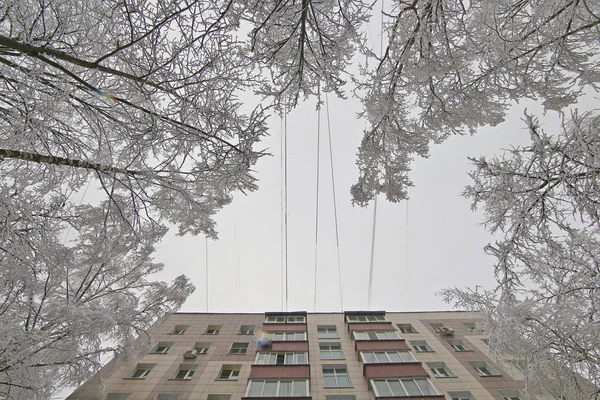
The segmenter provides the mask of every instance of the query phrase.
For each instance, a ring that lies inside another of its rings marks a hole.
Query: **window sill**
[[[415,350],[415,353],[434,353],[435,351],[436,350],[421,351],[419,351]]]
[[[237,377],[236,379],[221,379],[217,378],[217,379],[214,380],[217,381],[238,381]]]
[[[190,381],[192,380],[191,376],[190,378],[170,378],[167,380],[172,381]]]
[[[142,378],[126,377],[121,379],[128,380],[143,380],[147,379],[145,378],[146,377]]]
[[[442,379],[457,378],[457,376],[438,376],[432,375],[437,379]]]
[[[502,374],[485,375],[482,375],[478,374],[478,376],[483,378],[492,377],[502,377]]]
[[[324,389],[352,389],[355,387],[351,386],[339,387],[340,386],[330,387],[325,387],[324,385]]]

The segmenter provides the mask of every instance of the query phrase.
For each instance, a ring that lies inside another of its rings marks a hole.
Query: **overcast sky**
[[[523,102],[514,106],[507,121],[499,126],[481,129],[475,136],[454,137],[432,148],[428,159],[418,159],[414,162],[412,177],[414,183],[408,203],[390,204],[382,195],[378,200],[371,309],[394,311],[450,309],[436,294],[442,288],[453,286],[493,286],[493,259],[483,253],[483,246],[492,239],[479,224],[481,216],[471,211],[469,201],[460,195],[464,187],[470,182],[468,156],[501,154],[502,149],[528,142],[529,135],[521,120],[524,108],[541,115],[543,110],[533,102]],[[321,113],[321,155],[319,197],[319,240],[315,247],[317,113],[314,100],[303,103],[287,117],[288,153],[288,310],[329,311],[367,309],[373,214],[373,206],[362,208],[351,204],[349,189],[357,177],[355,158],[365,123],[356,116],[361,104],[355,99],[339,100],[330,96],[330,114],[337,201],[343,305],[340,298],[326,115],[324,108]],[[282,290],[281,135],[281,121],[277,116],[270,119],[271,136],[261,144],[273,154],[262,159],[256,167],[260,189],[245,196],[240,194],[217,216],[219,241],[208,241],[208,306],[206,299],[206,257],[204,237],[177,237],[170,233],[162,243],[156,260],[166,264],[161,278],[171,278],[183,272],[193,280],[196,290],[181,311],[240,312],[260,312],[286,309],[285,294]],[[559,120],[555,114],[547,114],[543,126],[549,131],[556,130]],[[318,254],[316,287],[317,300],[314,308],[315,270],[315,250]]]

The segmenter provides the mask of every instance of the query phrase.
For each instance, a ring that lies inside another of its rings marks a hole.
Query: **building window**
[[[346,321],[349,322],[387,322],[385,315],[347,315],[346,317]]]
[[[448,344],[457,352],[465,352],[472,351],[472,350],[466,343],[461,340],[447,340]]]
[[[351,383],[349,377],[348,371],[346,365],[323,365],[323,370],[324,388],[334,388],[351,387]]]
[[[475,323],[471,322],[463,322],[463,325],[472,332],[475,331],[476,327]]]
[[[137,366],[131,372],[127,378],[130,379],[145,379],[156,364],[137,364]]]
[[[282,332],[272,332],[265,334],[261,340],[269,339],[273,341],[306,341],[306,332],[302,331],[303,332],[288,332],[284,331]]]
[[[461,391],[459,392],[448,392],[448,394],[452,400],[476,400],[474,396],[468,391]]]
[[[304,316],[267,316],[265,320],[265,323],[305,323],[306,321],[306,317]]]
[[[448,367],[442,362],[429,362],[431,363],[427,363],[427,365],[432,372],[435,377],[439,378],[443,378],[456,377]]]
[[[206,400],[230,400],[231,398],[231,394],[209,394]]]
[[[416,361],[412,355],[409,351],[363,351],[359,353],[364,364],[373,363],[393,363],[412,362]]]
[[[527,398],[518,390],[497,390],[498,394],[505,400],[524,400]]]
[[[304,379],[283,379],[279,380],[273,379],[259,379],[249,381],[245,397],[304,397],[308,396],[308,380]]]
[[[359,340],[387,340],[400,339],[399,334],[394,330],[389,331],[354,331],[353,333],[354,339]]]
[[[209,325],[204,332],[205,335],[218,335],[222,326],[220,325]]]
[[[400,331],[400,332],[405,333],[417,333],[417,332],[414,327],[410,324],[399,324],[397,325]]]
[[[376,397],[390,397],[395,396],[400,397],[413,396],[436,395],[438,394],[432,384],[425,378],[405,378],[397,379],[392,378],[388,379],[375,379],[371,380],[373,390],[375,391]]]
[[[210,342],[196,342],[194,346],[193,350],[195,353],[196,354],[207,354],[211,344]]]
[[[131,394],[132,393],[108,393],[104,398],[103,400],[127,400]]]
[[[488,363],[481,361],[469,361],[469,363],[476,371],[479,375],[483,377],[492,376],[500,376],[501,374],[499,373],[491,367]]]
[[[412,345],[416,352],[433,352],[434,350],[428,345],[426,341],[410,341],[411,346]]]
[[[273,352],[269,353],[262,353],[257,353],[255,364],[264,365],[290,365],[307,364],[307,353],[303,352],[295,352],[277,353]]]
[[[172,347],[174,343],[172,342],[160,342],[153,348],[152,353],[157,354],[166,354],[171,347]]]
[[[185,332],[189,327],[189,325],[175,325],[168,333],[168,334],[173,335],[183,335]]]
[[[233,343],[230,348],[228,354],[246,354],[248,349],[249,343],[245,342],[247,343]]]
[[[175,372],[170,379],[181,380],[190,380],[194,374],[197,367],[197,364],[180,364],[178,368]]]
[[[319,343],[320,353],[320,359],[343,359],[343,354],[340,343]]]
[[[181,396],[181,394],[169,393],[164,393],[162,394],[157,394],[154,400],[179,400]]]
[[[239,330],[238,333],[238,334],[243,335],[252,335],[254,334],[255,326],[253,325],[241,325]]]
[[[317,325],[318,338],[321,339],[335,339],[339,338],[339,337],[336,326],[332,326],[320,325],[318,327]]]
[[[224,365],[219,373],[217,380],[237,380],[239,376],[241,365]]]

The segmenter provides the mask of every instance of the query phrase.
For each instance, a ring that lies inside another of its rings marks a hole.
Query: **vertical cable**
[[[338,276],[340,299],[340,309],[343,313],[343,296],[342,287],[343,289],[340,256],[339,233],[338,223],[337,206],[335,184],[335,180],[333,156],[332,147],[331,128],[328,95],[329,94],[325,93],[326,105],[326,110],[328,134],[329,152],[331,172],[332,188],[334,212],[335,229],[336,239],[337,258],[338,272]]]
[[[208,236],[206,236],[205,239],[205,278],[206,306],[206,312],[210,311],[209,310],[209,275],[208,268],[209,270],[208,257]]]
[[[375,243],[376,231],[377,209],[377,196],[375,196],[373,217],[372,238],[371,248],[370,267],[369,279],[368,288],[368,305],[367,309],[370,310],[371,308],[371,302],[373,281],[374,259]]]
[[[314,290],[313,309],[316,313],[317,291],[317,277],[318,255],[318,239],[319,217],[319,186],[320,164],[320,134],[321,126],[320,128],[321,116],[321,106],[317,105],[317,150],[316,159],[317,157],[316,170],[316,190],[315,223],[315,247],[314,270]],[[317,98],[320,99],[320,93]],[[319,92],[320,92],[320,87],[318,88]]]
[[[280,289],[281,299],[281,310],[284,311],[284,290],[285,282],[284,284],[285,255],[284,242],[285,238],[284,221],[284,181],[285,177],[284,172],[284,120],[283,115],[280,115],[280,222],[281,226],[280,231],[280,248],[281,258],[280,256],[281,269],[280,273],[281,277],[281,285]]]
[[[405,268],[406,272],[405,277],[405,287],[406,307],[408,312],[410,305],[410,245],[411,247],[410,238],[411,234],[410,227],[410,204],[408,190],[407,188],[406,211],[406,234],[405,242],[406,240]]]
[[[284,206],[285,228],[285,310],[288,311],[289,303],[289,294],[288,257],[288,168],[287,133],[287,110],[284,116],[284,153],[285,157],[284,168],[284,185],[285,199]]]

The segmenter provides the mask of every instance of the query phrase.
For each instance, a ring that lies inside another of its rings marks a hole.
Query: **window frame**
[[[448,345],[456,352],[470,352],[474,350],[464,341],[459,339],[450,339],[452,340],[447,340]]]
[[[322,365],[323,387],[327,389],[332,388],[353,388],[352,384],[347,366],[348,365],[342,364],[333,364],[329,365]],[[335,379],[336,386],[328,386],[326,382],[326,378],[332,378]],[[348,382],[347,386],[340,386],[340,379],[343,379],[346,378]],[[334,373],[325,372],[330,370]],[[342,371],[344,372],[337,372]]]
[[[339,342],[319,342],[319,352],[320,360],[344,360],[344,355],[341,343]],[[330,357],[326,358],[323,357],[323,354],[329,354]],[[336,354],[339,353],[339,357],[334,357],[334,354]],[[331,348],[338,346],[339,350]],[[323,349],[323,347],[327,347],[330,349]]]
[[[167,334],[170,335],[184,335],[187,330],[188,328],[189,330],[189,325],[174,325],[169,331]]]
[[[320,339],[339,339],[340,337],[336,325],[317,325],[317,338]]]
[[[156,365],[157,364],[145,363],[137,363],[135,367],[124,379],[140,380],[144,380],[149,375],[152,370]],[[143,371],[138,375],[138,371]]]
[[[212,344],[212,342],[195,342],[195,343],[192,349],[195,353],[196,354],[208,354],[208,352]]]
[[[525,400],[526,398],[525,396],[520,390],[516,389],[497,389],[496,392],[497,392],[499,396],[503,398],[503,400],[515,400],[513,399],[521,400]]]
[[[203,335],[219,335],[222,328],[222,325],[208,325],[206,329],[204,330]]]
[[[503,375],[488,363],[484,361],[468,361],[468,363],[477,373],[481,377],[496,377]],[[486,369],[488,373],[482,372]]]
[[[419,340],[417,341],[409,341],[409,342],[416,352],[421,353],[425,353],[432,352],[436,351],[424,340]],[[422,350],[421,347],[425,347],[425,350]]]
[[[174,344],[174,342],[158,342],[150,353],[153,354],[167,354],[170,349]],[[159,348],[164,348],[164,351],[158,351]]]
[[[359,356],[363,364],[372,364],[395,363],[406,363],[417,362],[416,358],[412,354],[409,350],[366,350],[359,352]],[[388,361],[381,361],[377,359],[377,355],[382,353],[384,354]],[[401,360],[401,361],[392,360],[389,355],[395,352]],[[367,361],[366,353],[372,353],[374,358],[377,361]],[[408,356],[409,361],[403,359],[404,356]]]
[[[198,366],[198,364],[179,364],[179,365],[169,379],[170,380],[191,380],[194,375],[196,370]],[[179,373],[183,371],[187,371],[184,377],[178,377]]]
[[[154,400],[180,400],[182,395],[183,394],[177,393],[158,393],[154,398]],[[177,396],[175,399],[171,398],[172,399],[165,398],[161,399],[160,396]]]
[[[449,391],[448,394],[452,400],[476,400],[475,398],[470,391]]]
[[[432,396],[440,394],[430,380],[424,377],[401,377],[397,378],[374,378],[370,379],[370,385],[375,396],[376,397],[401,397],[424,396]],[[374,382],[379,381],[385,381],[392,395],[380,394],[378,389]],[[407,381],[411,380],[420,392],[419,394],[409,393],[403,381],[409,382]],[[399,382],[401,387],[405,394],[396,394],[389,383],[390,381]],[[424,393],[416,381],[425,381],[433,393]]]
[[[346,322],[349,323],[362,323],[383,322],[389,322],[387,319],[385,315],[377,314],[368,314],[364,315],[346,315]]]
[[[249,342],[233,342],[230,347],[227,354],[230,355],[246,355],[248,352],[249,346]]]
[[[406,324],[397,324],[398,330],[402,333],[409,333],[407,334],[414,333],[418,333],[418,332],[414,327],[413,325],[409,323],[404,323]]]
[[[286,323],[295,324],[306,324],[306,316],[302,315],[296,315],[282,316],[274,315],[272,316],[266,316],[264,323],[271,324],[288,324]]]
[[[276,342],[285,341],[307,341],[307,331],[274,331],[265,333],[261,339],[261,341],[268,339],[272,341],[278,341]],[[296,339],[296,335],[302,334],[303,339]],[[283,338],[275,337],[281,334]],[[293,334],[292,338],[289,336]]]
[[[254,335],[255,329],[255,325],[240,325],[240,327],[237,334],[240,335]],[[243,328],[246,327],[246,329]]]
[[[216,380],[221,381],[237,381],[239,377],[241,370],[241,365],[237,364],[238,365],[228,364],[224,364],[218,374]],[[223,377],[223,375],[225,371],[229,371],[229,373],[227,377]]]
[[[308,397],[310,396],[309,385],[309,379],[291,379],[284,378],[280,379],[249,379],[244,397]],[[266,382],[272,383],[273,382],[277,382],[277,386],[274,395],[269,394],[265,395],[264,393],[265,387]],[[260,395],[250,395],[250,390],[254,382],[261,382],[263,383]],[[291,393],[284,395],[279,395],[281,388],[281,382],[290,382]],[[303,394],[298,393],[294,393],[295,382],[304,382],[304,389]]]
[[[298,351],[293,352],[289,351],[287,352],[258,352],[255,358],[254,365],[308,365],[308,352]],[[268,356],[267,362],[259,362],[261,358],[265,358],[263,357]],[[279,363],[279,356],[283,356],[284,363]],[[300,355],[302,355],[304,362],[302,363],[296,362],[299,361]],[[270,362],[273,357],[275,362]],[[294,362],[288,362],[288,360],[294,361]]]
[[[456,376],[448,366],[443,362],[427,362],[426,364],[431,371],[434,377],[439,378],[455,378]],[[440,371],[444,371],[441,374]]]
[[[354,340],[401,340],[402,338],[395,329],[393,330],[375,330],[353,331],[352,336]],[[392,331],[396,337],[389,337]]]

